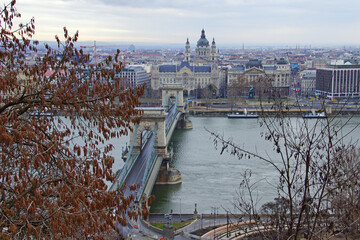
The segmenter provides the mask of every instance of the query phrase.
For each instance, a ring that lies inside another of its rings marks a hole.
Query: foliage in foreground
[[[38,42],[30,40],[35,32],[34,18],[28,24],[13,25],[14,20],[21,17],[15,7],[15,0],[0,10],[1,37],[0,42],[0,158],[0,238],[13,238],[17,239],[32,238],[104,238],[106,232],[114,231],[116,222],[126,225],[126,212],[131,217],[136,217],[138,213],[130,207],[134,196],[124,197],[121,191],[109,192],[105,181],[113,181],[116,175],[111,171],[115,159],[108,154],[114,147],[110,144],[106,144],[106,140],[126,134],[132,123],[140,120],[131,116],[140,113],[134,108],[139,105],[138,97],[143,94],[143,87],[126,90],[118,77],[122,65],[118,61],[119,50],[114,57],[109,56],[104,62],[94,66],[84,64],[89,60],[89,56],[73,47],[78,38],[78,32],[72,38],[64,27],[64,42],[56,35],[58,48],[54,49],[45,44],[46,54],[33,65],[24,60],[27,56],[36,54]],[[45,113],[50,117],[42,117]]]

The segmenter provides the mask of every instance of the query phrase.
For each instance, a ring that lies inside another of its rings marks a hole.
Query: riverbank
[[[243,114],[245,108],[239,108],[235,109],[227,108],[205,107],[198,106],[196,107],[192,107],[188,108],[188,112],[191,116],[214,117],[226,117],[228,114],[235,113]],[[327,107],[326,110],[328,116],[360,116],[360,108],[349,108],[341,109],[337,108]],[[311,112],[313,109],[316,111],[321,111],[321,108],[288,108],[283,111],[288,115],[296,117],[300,117]],[[261,117],[269,116],[273,116],[278,113],[278,110],[273,109],[269,108],[262,109],[259,107],[251,107],[247,109],[248,114],[257,113]]]

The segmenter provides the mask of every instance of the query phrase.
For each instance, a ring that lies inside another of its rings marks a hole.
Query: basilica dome
[[[197,42],[197,47],[204,47],[209,46],[209,42],[206,38],[204,28],[201,32],[201,36],[199,40]]]

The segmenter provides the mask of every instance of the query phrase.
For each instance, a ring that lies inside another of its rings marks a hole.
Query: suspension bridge
[[[133,130],[130,134],[130,144],[125,164],[120,172],[117,176],[114,184],[110,187],[110,191],[116,190],[122,187],[125,182],[128,186],[135,184],[140,186],[135,193],[135,202],[143,203],[150,195],[160,169],[165,159],[169,159],[171,154],[168,147],[171,137],[175,129],[178,124],[183,125],[182,121],[185,121],[185,111],[183,97],[183,86],[180,84],[165,84],[161,87],[162,93],[162,107],[152,107],[140,108],[143,112],[142,119],[140,123],[133,126]],[[127,187],[124,192],[125,197],[130,195],[130,191]]]

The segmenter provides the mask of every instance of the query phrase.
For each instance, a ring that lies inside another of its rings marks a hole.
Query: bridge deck
[[[121,188],[125,181],[127,186],[136,184],[140,185],[140,189],[138,188],[139,191],[143,191],[146,187],[148,193],[148,179],[145,179],[145,184],[143,181],[144,177],[147,178],[151,178],[151,185],[155,184],[154,183],[154,174],[148,172],[150,170],[146,170],[148,164],[151,164],[150,171],[158,171],[159,167],[157,163],[155,169],[153,169],[156,161],[159,159],[157,157],[154,161],[154,140],[153,138],[155,133],[151,132],[146,138],[146,142],[142,145],[141,151],[139,155],[129,154],[127,162],[123,168],[120,175],[125,175],[121,178],[117,179],[113,186],[112,185],[111,190],[115,190],[117,188]],[[169,110],[165,119],[165,124],[166,144],[169,144],[171,137],[176,126],[178,120],[182,113],[178,111],[174,103]],[[128,188],[124,190],[125,196],[129,196],[130,192]],[[136,194],[140,195],[143,194],[139,192]],[[146,186],[141,186],[142,184]]]
[[[127,177],[126,177],[125,181],[127,185],[141,184],[145,171],[147,160],[148,160],[152,150],[151,137],[149,137],[140,154],[136,159],[134,164],[129,172]],[[130,191],[127,187],[124,191],[124,196],[128,196],[130,195]]]

